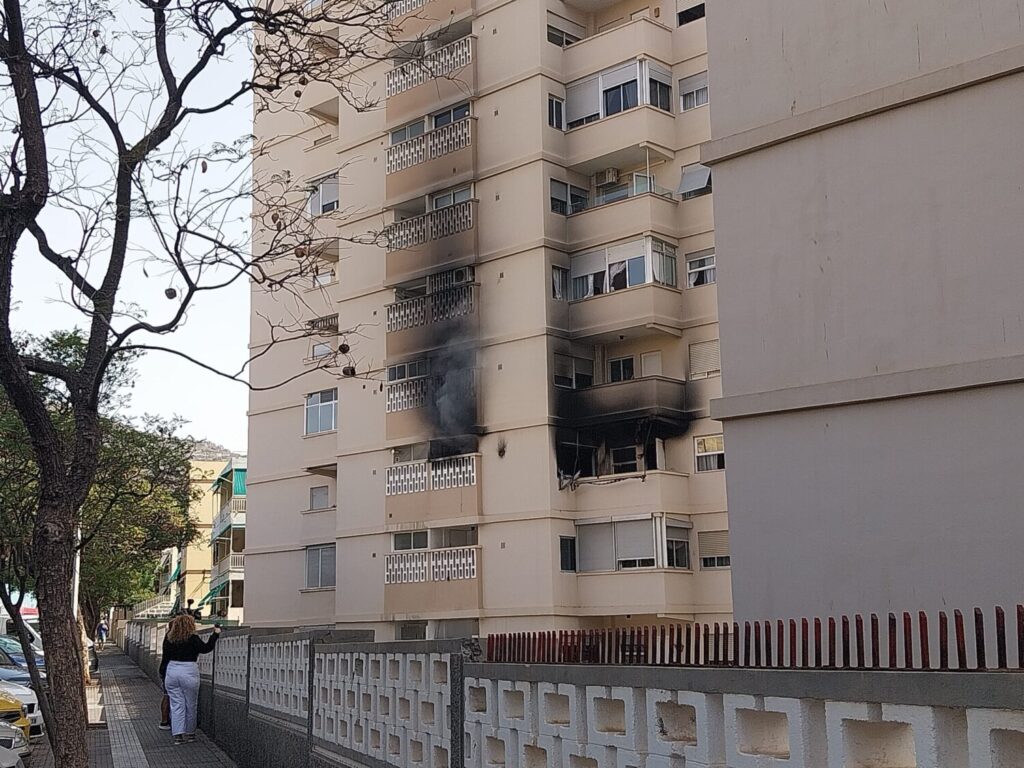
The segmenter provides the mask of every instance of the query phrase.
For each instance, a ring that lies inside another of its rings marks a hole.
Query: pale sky
[[[139,376],[132,397],[131,413],[183,417],[188,423],[183,431],[198,438],[209,439],[235,451],[247,451],[246,411],[249,391],[244,384],[230,381],[166,353],[149,352],[138,365]],[[203,294],[193,305],[181,330],[159,341],[164,345],[180,350],[222,370],[237,371],[247,358],[249,298],[249,282],[242,280],[224,289]],[[35,252],[30,237],[25,237],[15,263],[14,296],[17,308],[12,319],[15,328],[39,335],[58,329],[85,325],[83,316],[60,300],[67,295],[67,281]],[[230,142],[251,131],[251,102],[247,101],[230,110],[187,126],[183,141],[193,148],[210,146],[214,141]],[[163,295],[169,284],[165,276],[143,274],[140,259],[125,273],[120,301],[133,301],[144,307],[154,321],[160,321],[176,306]],[[217,98],[223,91],[216,82],[239,82],[248,76],[250,68],[247,49],[240,45],[221,60],[189,102],[194,105]],[[56,248],[73,246],[79,238],[52,215],[41,220]],[[138,254],[151,246],[153,234],[137,226],[132,232],[133,248]],[[184,58],[178,68],[191,62],[191,50],[178,49]],[[119,45],[113,34],[109,36],[111,46]]]

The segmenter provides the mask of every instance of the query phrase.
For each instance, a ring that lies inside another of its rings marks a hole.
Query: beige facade
[[[327,626],[374,628],[379,638],[624,625],[658,620],[715,621],[731,616],[728,526],[720,424],[709,419],[709,400],[720,395],[711,179],[699,162],[699,145],[709,138],[705,23],[696,3],[410,0],[393,6],[406,31],[428,35],[426,63],[376,62],[358,74],[380,92],[380,109],[357,113],[324,84],[308,85],[295,112],[260,113],[254,129],[266,152],[257,158],[257,175],[284,170],[309,183],[321,233],[339,238],[299,297],[252,291],[252,384],[264,388],[309,369],[308,376],[250,394],[246,622],[258,626]],[[269,321],[317,321],[323,336],[270,345]],[[352,346],[335,365],[318,369],[318,356],[335,354],[341,341]],[[354,243],[382,230],[380,244]]]
[[[182,608],[190,598],[197,604],[209,594],[212,566],[212,555],[210,534],[215,515],[216,497],[212,489],[213,483],[224,466],[224,460],[192,460],[191,465],[191,482],[201,493],[191,505],[190,513],[196,523],[198,534],[191,544],[179,551],[177,558],[177,598]]]
[[[725,422],[737,618],[963,608],[1017,602],[1020,593],[1021,483],[1024,334],[1021,311],[1024,265],[1018,254],[1024,234],[1021,191],[1024,37],[1017,5],[993,0],[970,4],[934,0],[881,4],[818,0],[769,3],[742,0],[709,5],[708,24],[713,93],[730,95],[711,104],[712,141],[703,148],[704,161],[713,166],[718,247],[723,256],[719,284],[724,396],[711,410]]]

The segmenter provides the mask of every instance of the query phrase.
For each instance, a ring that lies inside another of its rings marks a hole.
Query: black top
[[[159,670],[161,679],[165,678],[167,666],[170,661],[187,662],[196,662],[199,655],[207,653],[212,651],[219,636],[219,632],[213,632],[207,641],[203,641],[199,636],[194,634],[183,642],[171,642],[165,637],[163,641],[162,652],[162,658]]]

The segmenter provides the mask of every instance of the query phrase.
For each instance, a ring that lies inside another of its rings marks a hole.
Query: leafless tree
[[[98,406],[104,374],[118,356],[138,350],[163,350],[188,358],[165,339],[180,326],[198,297],[247,279],[272,292],[284,292],[316,273],[318,253],[338,235],[307,212],[305,181],[285,173],[265,178],[253,177],[253,157],[262,150],[249,137],[248,112],[238,121],[238,108],[251,100],[256,111],[298,109],[303,91],[315,83],[331,85],[343,101],[360,110],[375,107],[360,73],[369,63],[398,51],[415,60],[417,45],[404,45],[388,16],[390,0],[304,2],[236,0],[0,0],[0,383],[28,433],[40,480],[32,533],[32,558],[53,709],[53,742],[57,766],[86,767],[86,713],[78,632],[73,618],[71,586],[78,514],[94,480],[102,427]],[[62,285],[61,299],[79,313],[88,344],[80,360],[55,360],[36,355],[20,344],[10,322],[19,298],[12,279],[16,262],[46,261]],[[74,411],[71,435],[56,429],[39,384],[63,388]],[[323,332],[325,328],[272,318],[271,344]],[[130,289],[139,274],[163,288],[159,302],[133,302]],[[217,143],[203,138],[211,125],[222,131],[224,119],[237,120],[235,138]],[[222,371],[215,362],[192,360],[223,375],[244,379],[244,371]],[[252,62],[244,77],[233,76],[227,62]],[[317,367],[343,365],[337,355],[323,359]],[[346,210],[336,210],[327,219],[345,218]]]

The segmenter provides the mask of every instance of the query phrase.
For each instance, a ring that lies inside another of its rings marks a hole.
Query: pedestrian
[[[99,650],[102,651],[104,647],[109,631],[109,629],[105,619],[101,619],[96,628],[96,636]]]
[[[200,680],[197,660],[199,655],[212,652],[221,631],[220,626],[215,626],[213,633],[206,642],[194,633],[196,629],[194,618],[189,615],[180,615],[171,620],[163,642],[160,673],[165,691],[169,698],[171,727],[175,745],[195,741]]]

